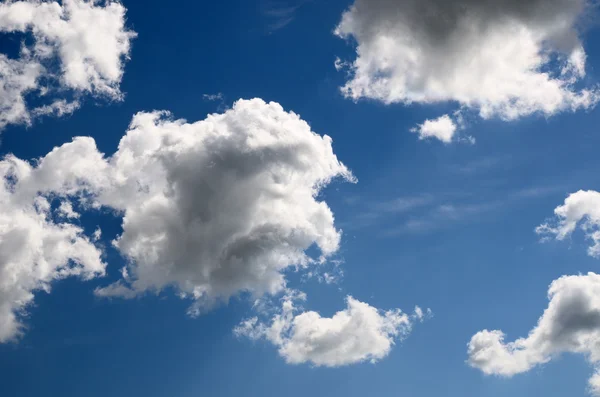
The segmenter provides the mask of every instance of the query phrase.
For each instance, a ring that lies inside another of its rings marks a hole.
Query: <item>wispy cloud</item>
[[[457,164],[450,167],[450,170],[456,174],[469,175],[484,173],[495,170],[515,167],[515,158],[509,154],[505,154],[505,155],[489,156],[469,161],[462,164]]]
[[[219,92],[215,94],[203,94],[202,98],[206,101],[212,102],[216,102],[217,104],[217,110],[221,112],[227,110],[228,110],[228,108],[224,94],[220,92]]]
[[[287,26],[295,19],[297,11],[303,6],[313,0],[263,0],[261,7],[262,14],[269,20],[268,27],[269,33],[279,30]]]
[[[349,197],[345,203],[358,209],[351,222],[341,225],[346,229],[358,229],[377,224],[383,220],[429,205],[434,201],[434,196],[427,194],[399,197],[383,201],[371,201],[367,200],[366,202],[359,197]]]
[[[406,234],[427,234],[459,224],[475,222],[485,219],[485,215],[492,214],[505,208],[535,198],[543,197],[565,191],[565,186],[533,186],[510,190],[501,194],[493,194],[489,192],[480,194],[443,193],[408,196],[376,202],[354,198],[346,203],[357,209],[355,215],[348,221],[341,223],[345,230],[356,230],[371,227],[377,227],[381,236],[390,237]]]
[[[396,226],[389,227],[383,230],[382,234],[387,237],[395,236],[403,234],[413,234],[430,233],[450,226],[454,224],[466,222],[479,218],[483,214],[492,212],[502,207],[506,203],[502,201],[491,201],[493,202],[471,203],[463,203],[441,204],[428,208],[427,212],[411,218],[402,222]]]
[[[208,101],[223,101],[224,99],[224,98],[223,94],[219,92],[220,93],[214,94],[203,94],[203,99],[207,100]]]

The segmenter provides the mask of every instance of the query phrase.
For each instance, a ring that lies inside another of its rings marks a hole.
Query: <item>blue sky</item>
[[[286,113],[293,111],[318,134],[331,136],[334,155],[356,176],[357,184],[344,181],[339,170],[327,175],[335,178],[315,197],[329,206],[342,239],[324,264],[295,272],[291,264],[283,269],[288,288],[262,297],[276,308],[291,289],[307,294],[302,307],[325,318],[345,309],[347,295],[384,312],[398,307],[408,316],[412,329],[405,338],[389,336],[396,343],[371,363],[371,355],[340,365],[321,365],[312,358],[289,364],[277,344],[264,335],[255,339],[233,333],[242,320],[256,316],[267,326],[274,313],[257,310],[247,288],[217,295],[230,300],[203,307],[198,318],[185,314],[195,298],[180,299],[183,282],[167,282],[160,293],[128,284],[135,298],[105,297],[93,291],[130,280],[119,273],[129,262],[110,242],[123,232],[123,213],[136,208],[109,203],[98,211],[73,201],[82,218],[71,220],[102,253],[107,274],[86,280],[76,276],[47,282],[50,292],[32,286],[35,299],[17,310],[24,332],[0,345],[0,394],[8,396],[145,396],[247,395],[410,396],[585,396],[592,392],[587,385],[598,364],[594,344],[600,336],[600,323],[572,333],[576,343],[550,339],[538,360],[523,370],[514,354],[504,361],[469,362],[468,341],[482,330],[503,330],[507,343],[528,335],[548,307],[548,285],[566,274],[578,277],[597,270],[598,259],[589,254],[590,238],[600,223],[594,196],[572,215],[554,217],[554,210],[578,190],[600,191],[597,179],[600,114],[593,103],[572,110],[572,102],[548,110],[524,111],[512,120],[501,110],[486,118],[479,115],[484,106],[502,106],[484,95],[466,99],[449,88],[443,99],[414,99],[433,94],[410,87],[415,96],[395,97],[388,93],[345,95],[341,90],[360,69],[336,70],[335,61],[355,62],[357,43],[367,47],[369,41],[358,33],[346,41],[333,33],[353,1],[283,1],[170,2],[123,0],[125,29],[137,32],[129,50],[121,53],[123,76],[102,78],[125,95],[103,94],[101,86],[77,87],[56,76],[51,95],[81,102],[71,115],[32,116],[31,125],[21,121],[9,122],[1,132],[0,154],[33,161],[78,136],[92,136],[99,151],[111,157],[136,113],[164,110],[191,123],[228,111],[238,99],[260,98],[280,103]],[[578,34],[586,55],[586,74],[573,84],[573,92],[595,89],[600,75],[600,31],[590,22]],[[448,113],[457,130],[451,142],[422,138],[410,129]],[[2,33],[0,48],[10,58],[18,58],[21,39],[34,40],[31,31]],[[600,300],[600,290],[579,288],[588,301],[586,314],[591,320]],[[557,241],[567,219],[586,226]],[[38,91],[25,92],[31,110],[46,99]],[[315,236],[306,254],[317,259],[323,250]],[[547,222],[552,231],[544,243],[535,228]],[[415,305],[434,313],[420,321],[413,313]],[[17,304],[0,287],[0,303]],[[323,282],[323,272],[339,276],[334,283]],[[593,10],[573,14],[595,21]],[[539,67],[560,69],[559,61],[544,63]],[[434,59],[439,68],[462,67]],[[103,230],[98,242],[91,237],[97,226]],[[531,356],[537,357],[539,346],[532,341]],[[522,19],[537,29],[544,23]],[[0,227],[0,242],[9,240]],[[557,7],[561,19],[570,13]],[[7,206],[7,217],[18,210]],[[47,197],[63,197],[54,190]],[[205,172],[192,168],[191,176]],[[343,361],[342,352],[331,353]]]

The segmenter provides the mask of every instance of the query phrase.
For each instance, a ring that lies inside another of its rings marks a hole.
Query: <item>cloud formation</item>
[[[11,156],[1,164],[5,183],[2,198],[3,213],[0,217],[0,270],[6,272],[0,280],[0,305],[5,338],[17,329],[16,312],[32,301],[32,290],[44,289],[55,279],[72,274],[98,275],[104,272],[99,249],[92,244],[101,235],[99,230],[89,239],[74,222],[87,211],[105,207],[123,218],[122,233],[112,243],[127,260],[122,280],[95,291],[98,296],[129,298],[149,291],[156,292],[173,287],[180,295],[193,299],[190,314],[197,314],[219,301],[243,292],[259,295],[281,292],[286,286],[284,271],[316,265],[336,252],[340,242],[341,232],[335,228],[333,215],[327,204],[317,198],[321,189],[337,177],[354,182],[353,174],[335,157],[330,137],[317,135],[298,115],[286,111],[277,103],[254,99],[237,101],[230,110],[194,123],[170,119],[166,112],[138,113],[134,118],[116,153],[107,158],[97,150],[93,139],[80,137],[53,150],[34,166]],[[321,257],[314,258],[305,253],[313,245],[321,251]],[[50,199],[61,201],[51,210]]]
[[[118,1],[65,0],[61,2],[28,0],[24,1],[8,1],[0,4],[0,32],[31,35],[33,43],[28,45],[24,39],[17,59],[10,59],[7,54],[0,54],[0,122],[0,128],[13,123],[30,124],[33,117],[48,114],[64,115],[72,112],[79,106],[78,95],[87,94],[118,100],[123,97],[119,87],[123,74],[123,63],[129,56],[131,40],[135,37],[135,33],[125,28],[125,9]],[[55,99],[49,103],[33,105],[33,109],[26,103],[25,96],[32,93],[40,100]],[[56,99],[67,92],[76,98],[67,103],[64,98]]]
[[[579,89],[585,75],[586,53],[580,40],[578,28],[590,5],[587,0],[509,0],[505,1],[481,0],[357,0],[344,14],[335,31],[336,36],[356,41],[356,59],[351,62],[343,60],[336,62],[336,66],[347,65],[351,76],[342,89],[343,95],[352,99],[370,98],[387,103],[416,103],[429,104],[448,101],[457,103],[461,108],[474,110],[484,119],[496,117],[506,120],[513,120],[532,114],[553,115],[559,112],[591,108],[596,104],[600,96],[596,87]]]
[[[71,276],[77,276],[87,280],[105,273],[105,265],[101,258],[101,252],[84,233],[81,227],[70,222],[68,218],[76,218],[68,197],[76,191],[81,175],[89,170],[82,168],[81,158],[93,153],[81,150],[89,140],[82,139],[64,146],[61,153],[51,152],[35,167],[13,156],[8,156],[0,161],[0,174],[2,181],[0,188],[0,279],[0,344],[15,339],[23,332],[24,326],[21,320],[22,315],[33,302],[35,291],[49,291],[53,282]]]
[[[457,130],[455,122],[451,119],[449,115],[443,115],[436,119],[432,120],[425,120],[425,122],[412,129],[412,132],[418,133],[420,139],[436,138],[445,143],[450,143],[452,140]]]
[[[283,303],[267,325],[254,318],[241,323],[235,333],[255,339],[264,338],[276,345],[286,362],[335,367],[366,361],[375,362],[387,356],[395,343],[407,337],[415,323],[429,315],[417,307],[412,315],[397,310],[382,311],[348,296],[346,308],[327,318],[294,305],[306,296],[288,289],[285,271],[301,269],[308,275],[320,273],[323,260],[333,255],[339,247],[341,231],[335,228],[333,215],[326,203],[317,199],[321,190],[335,178],[354,182],[351,172],[335,157],[330,137],[317,135],[298,115],[284,110],[279,104],[255,99],[237,101],[231,109],[194,123],[172,119],[167,112],[137,113],[114,155],[108,157],[98,151],[92,138],[80,137],[51,151],[33,165],[9,155],[0,165],[5,184],[0,203],[6,209],[0,217],[0,343],[13,339],[22,332],[21,315],[33,301],[35,291],[48,290],[54,281],[71,275],[88,279],[104,275],[106,266],[101,259],[100,229],[84,231],[77,223],[89,212],[104,208],[122,219],[122,234],[113,239],[113,245],[128,261],[119,281],[95,290],[96,296],[129,298],[170,288],[193,302],[188,313],[194,316],[239,293],[249,293],[266,301],[285,291]],[[311,246],[321,252],[317,257],[306,254]],[[325,273],[324,280],[330,283],[332,275]]]
[[[563,205],[558,207],[554,211],[555,215],[555,219],[541,225],[536,228],[536,232],[545,238],[554,237],[558,240],[563,240],[571,235],[575,230],[578,224],[581,224],[581,228],[584,232],[587,238],[591,240],[592,244],[588,249],[588,255],[595,257],[600,257],[600,193],[593,191],[585,191],[581,190],[566,197]]]
[[[414,314],[408,315],[397,309],[383,312],[350,296],[346,298],[347,307],[328,318],[322,317],[319,313],[312,311],[302,311],[294,305],[294,301],[305,300],[304,294],[287,294],[283,299],[281,310],[271,320],[269,324],[263,323],[256,317],[243,321],[233,332],[238,336],[243,336],[254,340],[265,339],[277,347],[280,355],[290,364],[310,363],[316,366],[337,367],[366,361],[377,362],[388,355],[396,341],[401,341],[409,335],[415,321],[422,321],[430,312],[425,313],[417,307]]]
[[[284,111],[280,104],[254,100],[239,100],[226,113],[209,115],[205,120],[194,123],[164,119],[165,113],[141,113],[135,116],[117,151],[107,162],[109,185],[98,187],[98,203],[123,212],[123,233],[114,243],[130,261],[128,282],[132,291],[141,292],[175,286],[183,293],[192,297],[201,305],[245,291],[259,294],[280,292],[286,285],[282,272],[293,266],[307,266],[314,262],[304,252],[315,243],[325,258],[339,249],[340,233],[334,226],[333,214],[325,203],[316,199],[320,190],[337,176],[353,181],[352,173],[334,156],[330,138],[316,135],[298,115]],[[115,289],[110,288],[98,290],[98,295],[114,295]]]
[[[548,362],[562,353],[577,353],[585,356],[596,370],[589,382],[589,389],[596,395],[600,395],[600,275],[592,273],[586,275],[564,276],[556,280],[550,285],[548,293],[549,305],[527,337],[507,343],[503,332],[498,330],[491,331],[485,330],[474,335],[468,345],[469,364],[486,374],[510,377],[530,370],[534,367]]]

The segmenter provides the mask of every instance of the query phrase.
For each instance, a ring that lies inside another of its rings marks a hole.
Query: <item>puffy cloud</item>
[[[585,191],[581,190],[568,196],[563,205],[556,208],[554,212],[556,217],[555,220],[541,225],[536,228],[537,233],[546,237],[553,236],[558,240],[562,240],[571,235],[571,234],[581,222],[581,227],[593,244],[589,247],[588,252],[590,256],[600,257],[600,193],[593,191]]]
[[[194,123],[170,119],[165,112],[139,113],[134,118],[116,153],[108,158],[98,151],[92,138],[80,137],[55,149],[37,161],[35,166],[11,156],[0,163],[4,184],[0,200],[3,210],[0,219],[0,343],[14,337],[20,331],[19,312],[32,302],[34,290],[49,288],[53,280],[72,275],[90,278],[105,273],[100,250],[94,246],[101,233],[98,228],[89,239],[74,222],[81,215],[72,207],[75,202],[82,211],[105,207],[123,218],[123,232],[112,243],[128,261],[121,280],[95,291],[100,296],[130,298],[145,292],[174,287],[180,295],[194,299],[190,314],[196,314],[218,301],[242,292],[260,295],[281,292],[286,286],[285,271],[319,264],[338,249],[341,232],[335,228],[333,215],[326,203],[317,199],[320,190],[338,176],[354,182],[353,174],[334,156],[331,138],[313,133],[309,125],[294,113],[285,111],[279,104],[254,99],[237,101],[230,110]],[[321,251],[321,258],[310,257],[305,251],[314,245]]]
[[[334,33],[343,38],[353,38],[357,44],[356,59],[352,62],[336,61],[336,67],[349,67],[350,79],[342,88],[344,95],[352,99],[369,98],[387,103],[419,103],[428,104],[449,101],[456,102],[464,109],[474,109],[484,118],[499,117],[508,121],[536,113],[549,116],[562,111],[594,107],[600,97],[596,88],[579,89],[574,86],[585,77],[586,55],[577,30],[579,22],[589,6],[587,0],[509,0],[500,2],[493,0],[357,0],[344,14]]]
[[[410,334],[414,322],[423,320],[426,315],[418,306],[413,315],[408,315],[397,309],[383,312],[350,296],[346,298],[347,308],[336,313],[330,318],[322,317],[319,313],[312,311],[301,311],[295,306],[294,301],[306,299],[303,294],[289,294],[284,297],[281,309],[267,325],[256,317],[243,321],[233,332],[238,336],[244,336],[254,340],[264,338],[278,347],[279,353],[289,364],[311,363],[317,366],[337,367],[366,361],[375,362],[387,356],[390,352],[396,340],[402,340]]]
[[[56,172],[46,167],[52,162],[52,152],[35,167],[10,155],[0,161],[0,174],[2,181],[0,188],[0,283],[0,343],[12,340],[22,333],[24,326],[21,320],[22,315],[33,302],[35,291],[49,291],[52,283],[65,277],[74,276],[88,279],[105,274],[105,265],[101,259],[101,252],[90,241],[79,226],[57,220],[52,216],[51,199],[62,200],[61,211],[71,210],[70,217],[74,214],[68,195],[69,187],[77,184],[78,174],[77,165],[69,166],[70,161],[63,163],[63,168]],[[77,150],[73,159],[77,163]],[[45,180],[49,183],[38,183]]]
[[[27,0],[23,1],[8,1],[0,4],[0,32],[20,33],[32,35],[33,45],[23,45],[18,59],[10,59],[4,54],[0,54],[0,128],[10,123],[30,123],[32,117],[47,114],[61,115],[71,113],[80,105],[76,100],[68,104],[63,98],[30,110],[25,102],[25,95],[35,92],[40,98],[68,90],[76,95],[87,93],[117,100],[122,97],[119,87],[123,74],[123,62],[129,55],[131,39],[136,35],[125,28],[125,8],[117,1],[65,0],[61,2]]]
[[[582,353],[596,368],[596,372],[589,382],[589,389],[597,395],[600,395],[600,327],[600,275],[592,273],[585,275],[560,277],[551,284],[548,293],[549,305],[539,320],[537,326],[531,330],[528,336],[509,343],[504,342],[505,336],[502,331],[482,331],[473,336],[468,345],[469,364],[489,375],[511,376],[528,371],[537,365],[546,363],[562,353]]]
[[[35,167],[15,158],[10,158],[11,169],[19,169],[18,190],[11,183],[6,194],[14,204],[29,203],[40,194],[62,200],[53,213],[62,223],[53,224],[50,207],[41,212],[30,208],[28,214],[45,228],[63,228],[65,235],[90,249],[96,250],[77,226],[69,223],[79,217],[71,202],[78,202],[78,209],[89,210],[104,207],[123,218],[123,232],[112,243],[128,261],[122,279],[95,292],[100,296],[132,297],[141,293],[173,287],[182,295],[194,299],[190,314],[196,314],[218,301],[242,292],[260,295],[279,292],[286,287],[285,271],[316,265],[336,252],[340,242],[341,232],[335,228],[333,215],[327,204],[317,198],[320,190],[338,176],[353,182],[353,174],[334,156],[331,138],[313,133],[309,125],[294,113],[285,111],[279,104],[254,99],[237,101],[231,109],[194,123],[170,119],[165,112],[140,113],[135,116],[116,153],[108,158],[98,151],[92,138],[75,138],[72,142],[56,148],[37,162]],[[305,253],[313,245],[321,251],[321,257],[313,258]],[[6,207],[11,220],[21,207]],[[70,265],[57,259],[54,268],[61,269]],[[34,266],[30,255],[23,259],[24,266]],[[15,278],[3,278],[10,286]],[[59,259],[73,258],[74,254],[65,255]],[[60,239],[60,247],[70,246]],[[93,242],[101,235],[94,233]]]
[[[135,116],[117,151],[108,161],[110,184],[98,188],[98,203],[123,212],[123,233],[114,243],[129,260],[129,283],[132,291],[158,290],[174,285],[183,293],[198,300],[193,312],[219,298],[226,299],[242,290],[258,294],[279,292],[286,286],[283,271],[294,266],[306,266],[313,262],[304,252],[315,243],[325,257],[339,249],[340,233],[334,226],[333,214],[325,203],[316,199],[319,191],[335,177],[353,180],[351,173],[334,155],[330,138],[316,135],[298,115],[284,111],[279,104],[255,100],[239,100],[226,113],[209,115],[205,120],[194,123],[164,119],[164,113],[141,113]],[[99,294],[111,294],[123,288],[98,290]]]
[[[75,211],[74,210],[71,202],[69,201],[63,201],[60,205],[58,209],[58,211],[59,215],[68,218],[79,218],[80,214]]]
[[[38,79],[45,70],[39,62],[28,60],[20,60],[10,59],[0,53],[0,130],[8,124],[19,123],[30,123],[30,117],[24,97],[27,92],[34,90],[38,87]]]
[[[436,138],[445,143],[450,143],[455,134],[457,127],[453,120],[448,115],[444,115],[434,120],[427,120],[423,123],[412,129],[412,131],[418,133],[420,139]]]
[[[88,211],[104,208],[122,219],[122,234],[113,240],[113,246],[128,260],[119,280],[95,291],[98,296],[130,298],[172,287],[180,297],[193,299],[189,313],[195,315],[236,294],[249,293],[268,302],[274,294],[287,290],[285,271],[303,269],[310,274],[338,249],[342,232],[335,228],[332,211],[319,197],[320,191],[336,177],[353,182],[355,178],[333,153],[331,138],[318,135],[296,114],[286,111],[278,104],[257,99],[237,101],[230,110],[193,123],[170,118],[167,112],[137,113],[114,155],[108,157],[98,151],[93,138],[79,137],[57,148],[31,164],[9,155],[0,165],[5,184],[0,197],[3,212],[0,216],[0,343],[12,339],[22,331],[21,314],[33,301],[36,290],[48,290],[55,280],[74,275],[87,279],[105,274],[99,246],[100,229],[86,234],[75,222]],[[429,315],[418,307],[410,316],[398,310],[382,311],[348,296],[346,308],[328,319],[309,311],[300,312],[293,302],[305,297],[300,292],[286,295],[285,302],[268,326],[253,318],[240,325],[236,333],[256,339],[265,338],[274,343],[288,362],[332,366],[379,360],[388,355],[395,342],[406,338],[415,323]],[[321,256],[309,256],[307,249],[317,247]]]

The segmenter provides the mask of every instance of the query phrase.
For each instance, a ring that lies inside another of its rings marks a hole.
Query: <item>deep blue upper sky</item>
[[[358,177],[358,184],[334,183],[322,193],[344,233],[339,255],[343,260],[344,278],[336,288],[308,280],[302,287],[308,295],[307,307],[328,316],[343,308],[343,298],[349,294],[376,307],[410,309],[416,305],[431,308],[434,314],[381,361],[333,369],[285,364],[271,344],[237,339],[231,329],[251,311],[247,301],[237,299],[193,320],[184,314],[188,303],[169,293],[126,301],[97,299],[92,293],[94,286],[107,285],[104,279],[84,283],[71,279],[55,283],[51,294],[39,292],[26,320],[29,328],[19,343],[0,345],[0,396],[120,397],[313,395],[340,396],[488,397],[542,395],[548,397],[583,396],[591,370],[581,356],[568,356],[511,379],[487,377],[465,364],[468,339],[480,329],[503,329],[511,340],[526,335],[547,305],[547,287],[557,276],[595,271],[599,263],[585,254],[586,242],[577,234],[570,242],[541,244],[534,230],[568,194],[580,189],[600,189],[597,179],[600,111],[567,113],[547,118],[534,116],[511,122],[477,120],[469,128],[477,144],[445,145],[437,141],[421,141],[408,130],[415,124],[446,111],[452,106],[384,105],[368,100],[353,102],[339,94],[345,76],[333,67],[336,56],[353,54],[353,47],[331,34],[350,1],[323,0],[307,2],[294,13],[292,22],[276,30],[277,18],[268,15],[261,0],[214,2],[126,0],[128,26],[138,32],[120,89],[127,94],[123,102],[109,103],[88,99],[80,110],[65,118],[43,118],[30,127],[10,126],[2,133],[0,151],[31,160],[78,135],[94,136],[101,152],[112,154],[135,112],[168,109],[175,117],[196,121],[224,105],[204,99],[202,95],[222,93],[225,106],[238,99],[258,97],[278,102],[307,120],[315,132],[332,136],[335,153]],[[585,35],[589,78],[596,82],[600,74],[600,31],[593,29]],[[429,197],[433,204],[407,212],[377,213],[377,208],[398,198]],[[124,260],[109,251],[108,279],[116,279]],[[107,236],[119,232],[118,220],[98,218]],[[432,209],[439,204],[457,208],[455,217],[445,217]],[[294,286],[302,283],[292,275]]]

